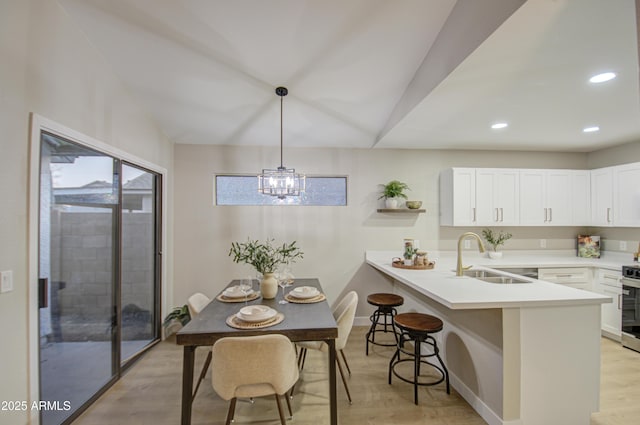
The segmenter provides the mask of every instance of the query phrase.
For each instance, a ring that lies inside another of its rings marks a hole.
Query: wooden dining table
[[[239,329],[226,325],[227,318],[235,314],[245,305],[244,301],[232,303],[224,302],[214,299],[195,317],[177,333],[176,340],[178,345],[183,345],[183,373],[181,425],[191,424],[192,403],[195,396],[193,389],[195,349],[199,346],[211,346],[219,339],[227,337],[249,336],[271,334],[281,334],[287,336],[292,342],[305,341],[325,341],[328,345],[329,394],[330,404],[330,425],[337,425],[336,368],[335,340],[338,335],[338,328],[327,300],[315,303],[295,303],[279,304],[283,296],[280,288],[275,299],[265,300],[260,297],[252,301],[248,301],[248,305],[261,304],[273,308],[284,315],[284,320],[276,325],[262,328]],[[295,279],[294,285],[285,289],[285,293],[296,287],[303,286],[313,286],[323,292],[319,280],[315,278]],[[235,279],[228,286],[238,285],[240,281]]]

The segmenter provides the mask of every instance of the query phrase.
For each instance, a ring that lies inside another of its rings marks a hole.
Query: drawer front
[[[621,273],[619,273],[607,270],[600,270],[599,278],[598,281],[600,284],[616,288],[621,288],[622,284],[621,280],[622,276]]]
[[[546,268],[544,269],[539,269],[539,279],[550,282],[562,284],[590,284],[591,280],[590,270],[587,268]]]

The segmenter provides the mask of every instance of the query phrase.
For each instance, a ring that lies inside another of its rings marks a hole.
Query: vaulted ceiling
[[[585,152],[640,139],[640,98],[635,0],[209,0],[58,0],[102,55],[107,63],[175,143],[277,146],[280,141],[280,99],[273,90],[278,86],[288,87],[289,95],[284,98],[284,146],[533,150]],[[597,85],[587,82],[592,75],[608,70],[617,73],[616,79]],[[508,122],[507,128],[491,129],[495,122]],[[587,126],[599,126],[599,132],[583,133]]]

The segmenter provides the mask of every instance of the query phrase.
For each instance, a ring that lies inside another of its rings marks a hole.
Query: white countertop
[[[557,284],[536,280],[523,284],[495,284],[468,277],[455,277],[456,253],[451,252],[429,253],[429,259],[437,261],[433,270],[415,270],[396,268],[392,266],[392,258],[400,256],[400,251],[367,251],[365,257],[367,263],[398,281],[416,290],[430,298],[451,309],[510,308],[570,305],[600,304],[611,302],[611,298],[595,293]],[[624,258],[592,259],[573,257],[562,252],[540,254],[527,252],[508,252],[500,261],[486,258],[464,251],[463,258],[465,267],[474,263],[474,268],[519,267],[600,267],[619,271],[624,263]]]

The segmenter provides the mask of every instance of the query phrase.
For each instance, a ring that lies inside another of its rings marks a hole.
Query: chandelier
[[[298,196],[305,191],[305,175],[296,173],[294,168],[287,168],[283,166],[283,98],[288,94],[288,90],[284,87],[279,87],[274,91],[280,98],[281,102],[280,139],[280,166],[276,169],[263,169],[261,174],[258,175],[258,191],[266,195],[275,196],[280,199],[284,199],[288,196]]]

